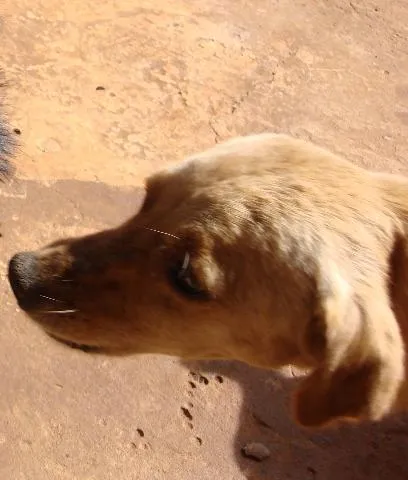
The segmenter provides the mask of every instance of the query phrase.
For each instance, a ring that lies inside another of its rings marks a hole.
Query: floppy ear
[[[326,288],[320,289],[317,300],[318,304],[316,313],[309,323],[305,341],[306,348],[316,361],[318,366],[303,382],[294,396],[294,412],[297,420],[302,426],[317,427],[327,424],[339,419],[357,420],[362,419],[378,420],[391,411],[398,394],[404,375],[404,349],[397,322],[388,302],[388,297],[385,292],[373,290],[363,298],[354,297],[347,283],[338,275],[329,282],[325,278]]]

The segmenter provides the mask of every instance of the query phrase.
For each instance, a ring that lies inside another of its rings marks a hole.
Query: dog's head
[[[276,235],[271,229],[263,176],[251,159],[239,159],[232,158],[194,158],[172,169],[157,174],[147,180],[145,200],[140,212],[120,227],[85,237],[60,240],[36,252],[18,254],[10,262],[10,281],[20,306],[50,334],[56,338],[112,354],[141,353],[151,352],[198,358],[240,358],[265,365],[282,365],[299,357],[297,342],[293,335],[309,309],[309,282],[305,274],[284,262],[276,252]]]
[[[158,353],[191,358],[214,358],[237,359],[265,367],[277,367],[291,363],[313,368],[315,373],[302,388],[298,397],[298,418],[304,424],[319,424],[338,416],[374,416],[390,408],[400,381],[402,356],[399,333],[388,313],[380,319],[382,332],[389,341],[389,349],[372,331],[350,286],[335,266],[319,284],[322,266],[320,260],[327,250],[319,223],[302,203],[305,185],[294,183],[289,161],[295,160],[300,175],[309,171],[308,157],[323,161],[325,167],[331,165],[323,153],[284,137],[268,135],[235,140],[192,158],[177,167],[155,175],[147,181],[146,197],[140,212],[120,227],[82,238],[61,240],[36,252],[17,254],[10,262],[9,279],[20,306],[52,337],[64,343],[87,350],[114,355],[138,353]],[[324,400],[316,401],[313,391],[328,402],[336,395],[336,410],[326,409],[324,415],[310,416],[310,409],[322,408]],[[361,399],[340,401],[338,397],[351,384]],[[391,390],[384,393],[383,405],[373,415],[373,405],[378,408],[378,387],[383,391],[384,385]],[[384,381],[384,367],[395,381]],[[388,357],[392,347],[396,362]]]

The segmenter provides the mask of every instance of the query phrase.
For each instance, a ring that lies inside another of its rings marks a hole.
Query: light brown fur
[[[48,333],[61,341],[90,346],[108,354],[159,353],[190,358],[236,359],[266,368],[274,368],[289,364],[311,369],[295,396],[294,413],[302,425],[319,426],[340,418],[379,419],[405,404],[406,392],[405,345],[408,339],[408,263],[407,254],[408,216],[408,180],[397,176],[371,173],[314,145],[282,135],[264,134],[233,139],[148,178],[146,199],[141,212],[120,227],[83,238],[63,240],[34,253],[35,263],[30,281],[25,283],[16,259],[10,266],[10,280],[21,305]],[[180,291],[180,284],[189,290],[193,283],[203,290],[195,297]],[[172,279],[181,268],[183,276],[174,283]]]

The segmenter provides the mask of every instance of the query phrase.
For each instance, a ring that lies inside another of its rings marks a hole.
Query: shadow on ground
[[[408,416],[401,416],[376,424],[369,424],[358,426],[345,426],[336,429],[314,432],[309,432],[295,425],[290,416],[289,409],[290,394],[298,380],[284,377],[277,373],[256,369],[237,362],[220,362],[204,362],[182,363],[191,371],[199,371],[201,375],[210,374],[227,378],[239,384],[242,390],[243,399],[234,447],[236,460],[248,480],[273,480],[277,479],[310,480],[326,479],[335,480],[404,480],[408,478],[408,461],[400,461],[406,457],[408,450]],[[261,442],[270,449],[271,455],[269,459],[259,463],[243,457],[241,450],[247,442]]]

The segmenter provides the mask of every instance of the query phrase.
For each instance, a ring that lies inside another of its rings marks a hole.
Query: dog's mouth
[[[67,340],[57,336],[57,335],[50,333],[47,332],[48,336],[59,343],[64,345],[72,349],[80,350],[81,351],[85,353],[100,353],[98,354],[104,353],[104,349],[103,348],[99,346],[93,345],[82,344]]]

